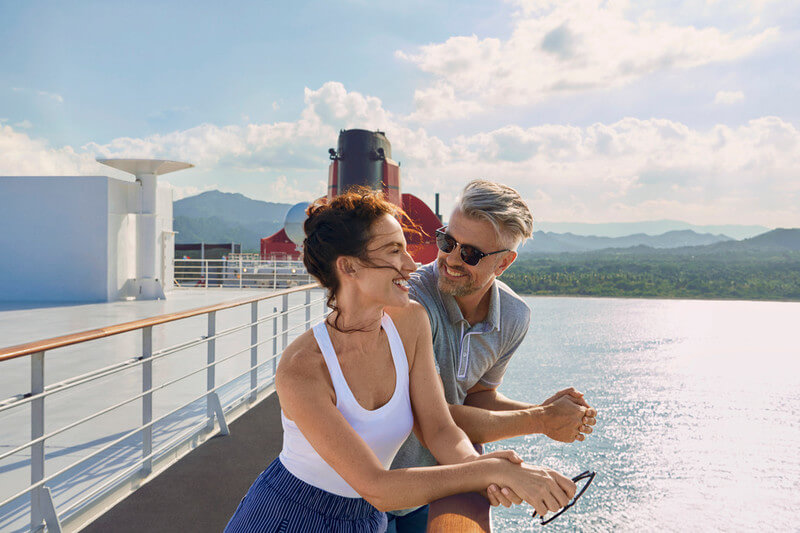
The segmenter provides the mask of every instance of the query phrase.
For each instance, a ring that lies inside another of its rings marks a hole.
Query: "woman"
[[[416,265],[407,251],[398,209],[373,190],[357,189],[327,203],[317,202],[309,208],[305,224],[304,261],[307,269],[328,291],[328,304],[332,311],[325,320],[297,338],[282,354],[276,378],[284,431],[284,446],[280,455],[253,484],[226,527],[226,532],[261,531],[382,531],[387,527],[384,511],[420,505],[456,493],[484,490],[492,484],[510,488],[510,499],[528,501],[540,515],[564,507],[575,492],[575,484],[555,471],[523,464],[513,451],[503,451],[480,456],[451,418],[434,365],[429,319],[423,307],[409,300],[407,282]],[[389,470],[392,459],[412,428],[442,466]]]

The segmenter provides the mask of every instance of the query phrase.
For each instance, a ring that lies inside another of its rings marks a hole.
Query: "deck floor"
[[[121,533],[146,531],[150,533],[184,531],[217,533],[221,532],[251,484],[269,463],[280,453],[282,442],[280,411],[277,395],[273,394],[229,424],[230,435],[214,437],[190,453],[154,479],[150,481],[82,530],[87,533]]]

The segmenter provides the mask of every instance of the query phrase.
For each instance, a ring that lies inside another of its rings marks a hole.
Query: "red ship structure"
[[[438,192],[436,196],[436,212],[432,211],[422,200],[412,194],[401,193],[400,178],[400,164],[392,159],[391,145],[383,132],[358,129],[340,130],[337,149],[329,149],[331,162],[328,171],[328,185],[327,196],[329,200],[355,186],[364,186],[383,191],[387,200],[401,207],[421,232],[406,231],[405,235],[410,253],[416,262],[424,264],[434,260],[437,254],[434,233],[441,225],[438,204]],[[293,206],[287,215],[284,228],[271,236],[261,239],[261,258],[265,260],[283,258],[296,260],[301,258],[302,228],[307,202]]]

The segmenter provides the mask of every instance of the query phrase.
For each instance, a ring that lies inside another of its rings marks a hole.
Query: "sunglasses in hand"
[[[595,472],[585,471],[571,479],[577,484],[581,481],[586,481],[583,485],[576,493],[571,501],[564,507],[558,511],[552,516],[546,519],[544,517],[540,517],[540,521],[541,525],[545,525],[551,522],[575,504],[591,484],[596,474]],[[538,513],[534,512],[532,517],[536,517]]]

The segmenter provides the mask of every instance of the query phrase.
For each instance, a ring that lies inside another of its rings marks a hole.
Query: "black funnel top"
[[[338,194],[345,193],[349,187],[356,185],[362,185],[375,189],[381,189],[383,180],[382,171],[382,164],[384,159],[391,159],[391,144],[386,138],[383,132],[357,129],[341,130],[338,139],[338,148],[336,156],[338,161]]]

